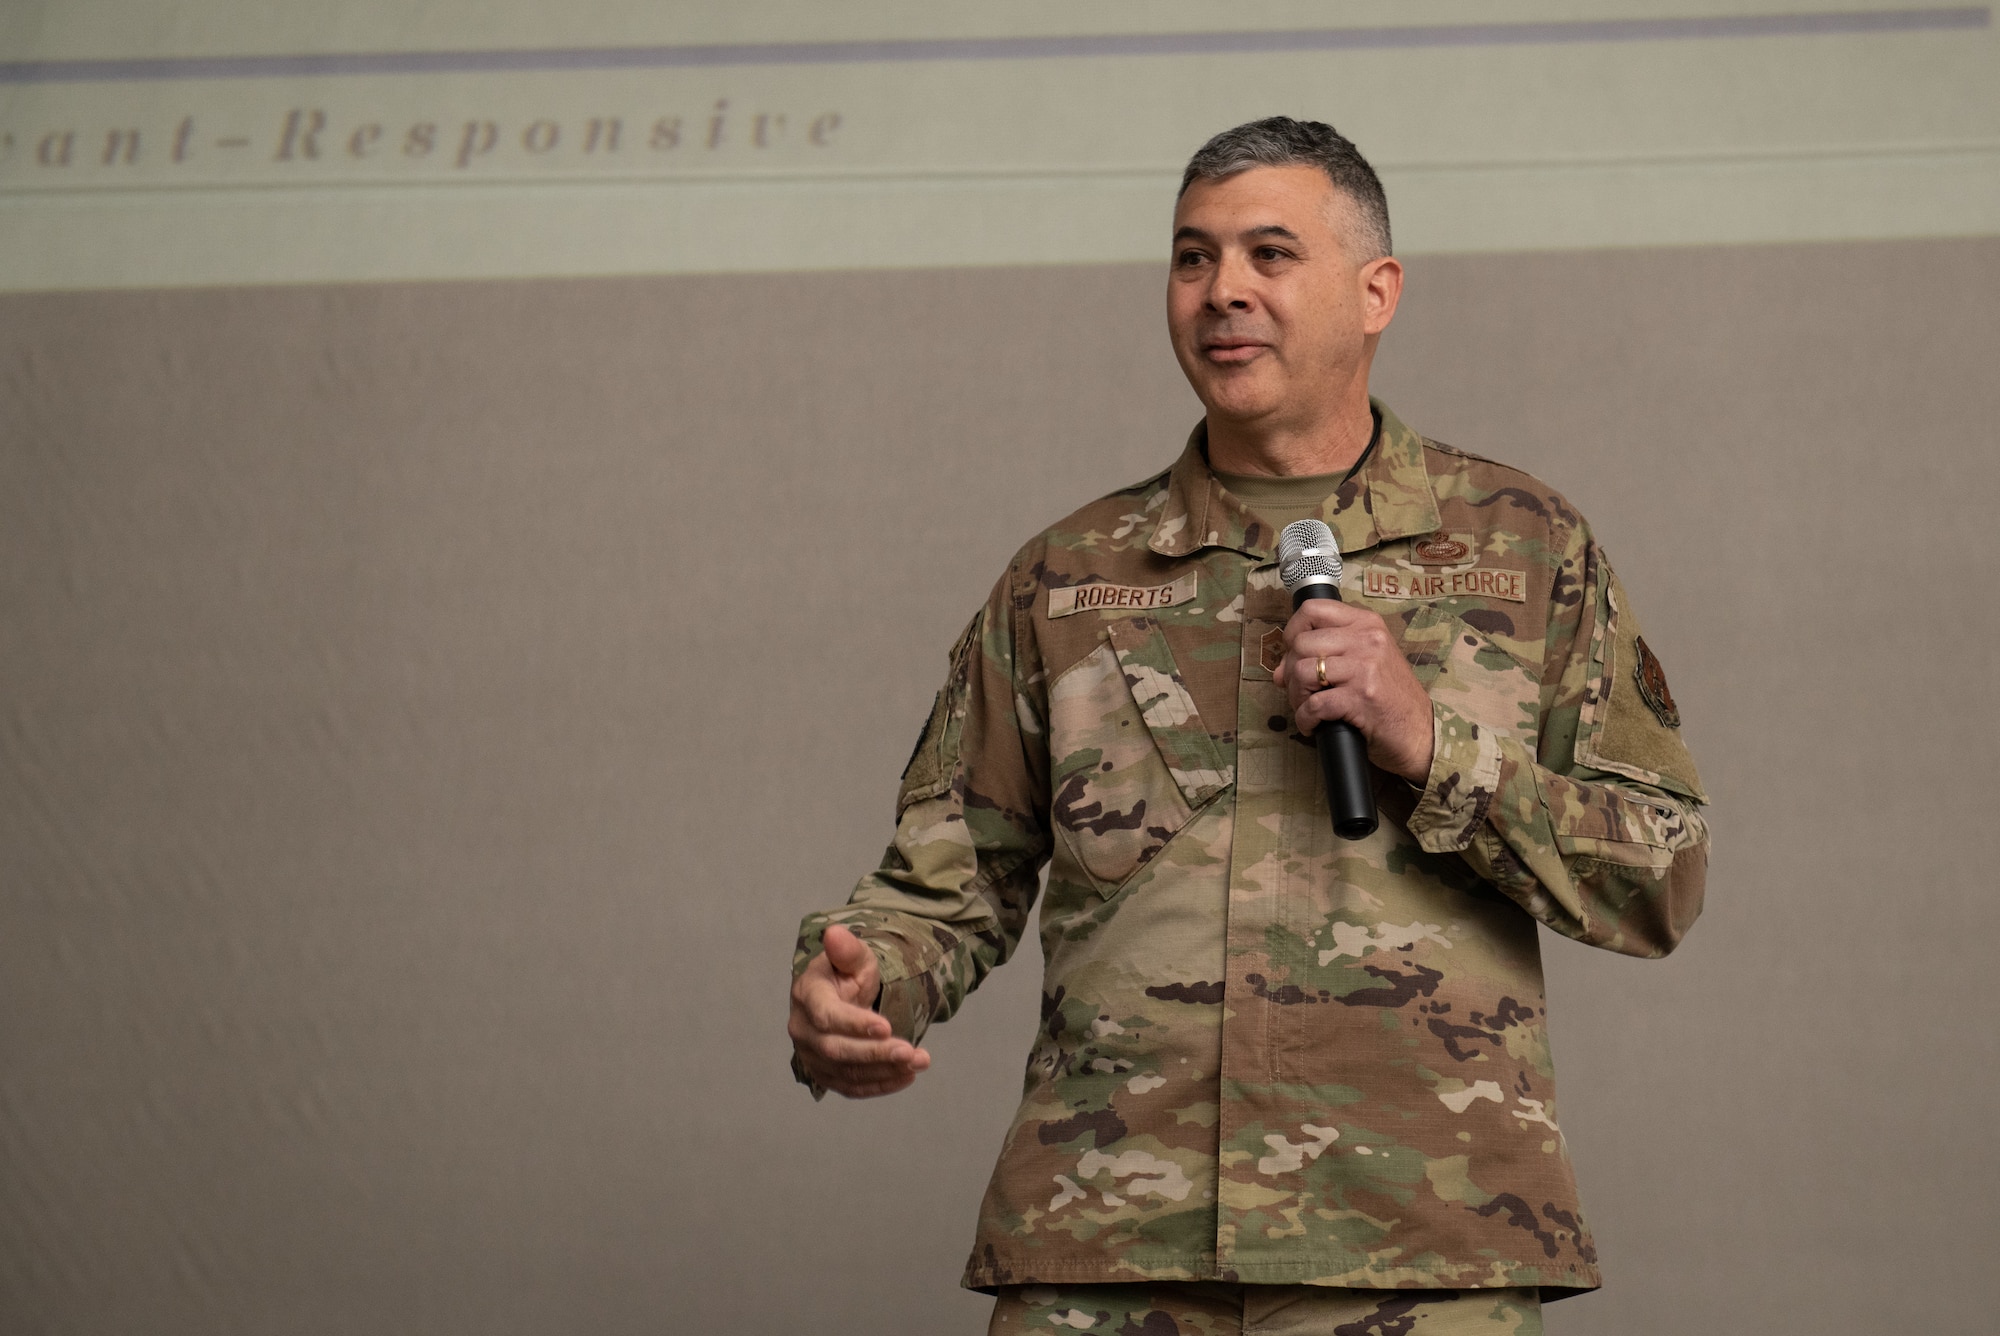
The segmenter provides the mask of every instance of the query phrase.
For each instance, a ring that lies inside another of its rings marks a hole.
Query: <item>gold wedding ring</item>
[[[1325,659],[1321,657],[1316,660],[1318,688],[1322,690],[1327,689],[1329,685],[1325,671]]]

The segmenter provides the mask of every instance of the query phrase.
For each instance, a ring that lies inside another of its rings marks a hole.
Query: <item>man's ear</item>
[[[1399,260],[1392,256],[1383,256],[1363,266],[1360,273],[1364,306],[1364,334],[1377,335],[1387,328],[1396,313],[1402,289],[1404,272]]]

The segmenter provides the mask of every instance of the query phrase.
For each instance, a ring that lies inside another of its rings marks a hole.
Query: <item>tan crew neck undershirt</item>
[[[1317,515],[1322,505],[1347,477],[1349,469],[1317,475],[1274,476],[1270,475],[1241,475],[1217,471],[1215,475],[1229,492],[1241,500],[1277,533],[1294,521]]]
[[[1351,466],[1338,472],[1313,475],[1280,476],[1235,474],[1212,470],[1224,487],[1279,533],[1288,525],[1301,519],[1317,516],[1321,506],[1347,479],[1359,471],[1371,457],[1381,438],[1381,414],[1371,403],[1373,429],[1367,445]]]

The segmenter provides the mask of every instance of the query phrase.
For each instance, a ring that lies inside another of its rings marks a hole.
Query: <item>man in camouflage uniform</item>
[[[1632,956],[1669,952],[1700,911],[1707,858],[1702,792],[1659,664],[1587,523],[1561,496],[1530,476],[1419,436],[1367,393],[1367,369],[1401,292],[1379,182],[1352,145],[1325,126],[1276,118],[1220,134],[1190,162],[1177,213],[1168,320],[1177,356],[1208,412],[1170,470],[1086,506],[1023,547],[952,650],[949,675],[900,786],[896,840],[843,909],[806,918],[796,953],[791,1030],[800,1080],[857,1097],[902,1089],[929,1063],[917,1042],[1018,944],[1045,864],[1043,1024],[1027,1063],[1024,1095],[987,1193],[964,1283],[998,1295],[991,1330],[1405,1334],[1540,1331],[1539,1301],[1599,1284],[1557,1115],[1536,925]],[[1351,720],[1368,740],[1382,822],[1366,840],[1334,837],[1311,731],[1327,719]],[[1330,525],[1345,559],[1343,598],[1291,607],[1274,565],[1277,529],[1307,513]]]

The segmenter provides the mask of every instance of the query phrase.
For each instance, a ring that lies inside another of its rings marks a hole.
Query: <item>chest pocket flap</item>
[[[1217,741],[1208,734],[1161,630],[1149,617],[1120,617],[1106,624],[1095,649],[1059,674],[1050,686],[1051,819],[1060,847],[1049,885],[1053,896],[1068,860],[1098,892],[1112,894],[1155,857],[1189,824],[1195,811],[1233,783],[1233,771]]]
[[[1110,643],[1134,701],[1158,751],[1190,808],[1200,807],[1234,782],[1233,768],[1200,717],[1192,695],[1179,672],[1161,626],[1151,617],[1119,618],[1107,628]]]

